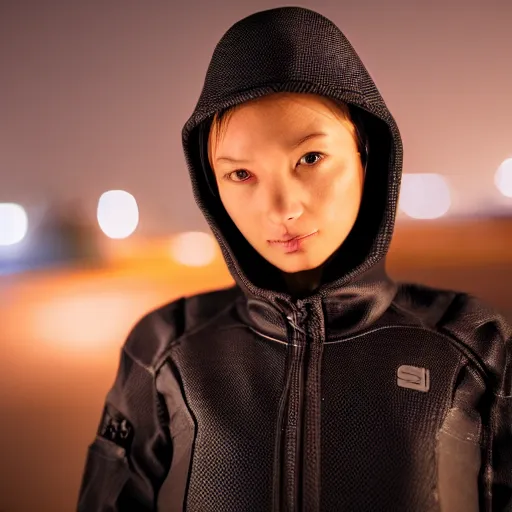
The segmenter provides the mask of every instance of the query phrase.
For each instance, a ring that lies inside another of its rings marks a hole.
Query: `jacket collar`
[[[283,342],[288,342],[288,331],[291,315],[295,314],[302,315],[306,314],[307,305],[317,308],[321,307],[325,333],[325,341],[332,341],[350,336],[367,328],[374,323],[388,308],[396,295],[397,285],[386,273],[384,260],[344,286],[324,289],[320,288],[317,293],[297,301],[293,301],[281,294],[260,296],[245,290],[244,296],[237,304],[237,311],[243,322],[262,335]]]

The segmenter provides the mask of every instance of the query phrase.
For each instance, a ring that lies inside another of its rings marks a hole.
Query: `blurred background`
[[[95,434],[106,392],[114,380],[121,345],[133,324],[147,311],[181,296],[230,285],[232,281],[204,220],[194,202],[181,146],[181,128],[195,106],[214,45],[232,23],[255,11],[283,5],[272,1],[212,2],[191,0],[187,2],[121,0],[77,2],[50,0],[0,0],[0,414],[0,512],[74,511],[87,447]],[[399,125],[405,142],[404,177],[396,231],[387,266],[393,278],[474,293],[512,320],[512,69],[510,65],[512,4],[509,0],[436,0],[419,5],[403,0],[312,0],[293,3],[315,9],[333,20],[344,31],[369,69]]]

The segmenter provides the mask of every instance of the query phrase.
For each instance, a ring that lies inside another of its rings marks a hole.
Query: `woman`
[[[90,447],[80,495],[79,510],[300,511],[444,511],[509,510],[512,505],[512,415],[511,330],[498,315],[467,294],[393,282],[386,274],[384,262],[393,231],[402,166],[402,142],[394,120],[355,51],[336,26],[318,13],[295,6],[258,12],[234,24],[217,44],[196,109],[183,129],[183,143],[196,200],[209,223],[236,283],[235,287],[181,299],[148,314],[133,329],[124,346],[117,378],[109,394],[96,439]]]

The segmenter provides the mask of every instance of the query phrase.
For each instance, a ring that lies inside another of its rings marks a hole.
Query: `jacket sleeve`
[[[469,294],[461,293],[455,296],[440,324],[442,331],[461,341],[468,349],[468,354],[472,354],[472,358],[485,368],[487,374],[485,399],[481,402],[481,410],[485,412],[485,422],[488,427],[484,443],[486,466],[481,468],[482,490],[481,503],[485,509],[494,512],[512,512],[512,327],[503,316],[487,303]]]
[[[166,409],[157,393],[153,373],[129,355],[125,346],[122,350],[119,366],[114,384],[107,395],[102,416],[94,442],[89,446],[79,494],[78,512],[90,512],[155,511],[158,491],[169,469],[172,452],[171,441],[165,423]]]
[[[512,512],[512,506],[512,337],[508,337],[505,342],[505,364],[501,384],[494,398],[494,403],[491,418],[493,436],[492,441],[492,464],[493,468],[492,487],[492,494],[493,512]]]

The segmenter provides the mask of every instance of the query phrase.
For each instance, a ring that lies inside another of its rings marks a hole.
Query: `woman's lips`
[[[295,237],[288,240],[278,241],[268,241],[271,245],[279,249],[284,251],[286,253],[290,253],[298,251],[302,245],[312,237],[318,233],[318,230],[308,234]]]

